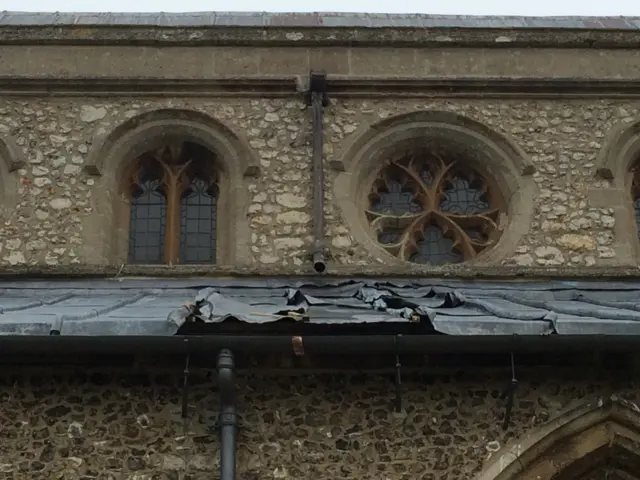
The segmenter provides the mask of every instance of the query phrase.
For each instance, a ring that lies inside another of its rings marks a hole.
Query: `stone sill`
[[[618,279],[635,280],[640,278],[640,266],[578,267],[531,267],[499,266],[471,267],[463,266],[429,267],[416,266],[412,268],[377,265],[361,266],[329,266],[327,274],[315,274],[311,265],[295,268],[270,268],[263,266],[241,267],[236,266],[184,265],[173,266],[159,265],[133,265],[117,266],[83,265],[61,266],[29,265],[31,266],[0,266],[0,278],[10,279],[23,278],[75,278],[92,277],[99,278],[148,277],[178,278],[191,277],[231,278],[254,277],[286,277],[338,279],[371,277],[375,278],[466,279],[493,280],[497,281],[512,280],[559,279],[592,280]]]
[[[0,45],[73,45],[200,46],[205,45],[310,47],[335,46],[423,47],[455,48],[459,47],[506,48],[522,47],[535,48],[610,48],[637,49],[640,42],[640,30],[604,30],[489,28],[417,28],[297,27],[246,27],[230,26],[193,27],[60,25],[50,26],[7,26],[0,27]]]

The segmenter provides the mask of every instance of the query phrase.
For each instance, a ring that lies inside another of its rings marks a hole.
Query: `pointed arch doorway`
[[[514,442],[498,452],[476,480],[640,480],[640,406],[613,396],[609,398],[599,398],[570,409],[537,431]]]

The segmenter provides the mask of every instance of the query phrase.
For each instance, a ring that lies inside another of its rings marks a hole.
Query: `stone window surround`
[[[127,166],[143,153],[164,145],[168,139],[194,142],[206,147],[216,156],[219,179],[218,224],[216,265],[242,265],[249,260],[248,240],[250,235],[248,220],[246,214],[249,198],[244,182],[244,177],[255,173],[258,163],[253,152],[245,141],[228,127],[206,114],[191,110],[163,109],[143,113],[126,121],[95,142],[85,165],[87,171],[99,177],[94,188],[93,203],[94,213],[84,220],[86,245],[102,245],[101,258],[96,263],[121,265],[127,263],[130,215],[129,201],[124,189]]]
[[[11,174],[25,165],[20,149],[17,148],[11,136],[4,135],[0,137],[0,218],[4,217],[1,213],[7,212],[15,208],[17,200],[17,195],[18,185],[16,177]]]
[[[575,405],[561,412],[559,416],[523,438],[519,438],[496,453],[476,480],[519,480],[525,478],[555,478],[569,480],[580,478],[589,467],[597,467],[602,455],[606,455],[607,449],[614,447],[623,452],[621,459],[627,463],[626,467],[637,471],[640,461],[640,452],[633,450],[640,440],[640,415],[637,405],[621,399],[614,395],[609,398],[597,398],[587,402]]]
[[[613,208],[616,221],[614,232],[616,240],[616,249],[625,251],[618,255],[623,263],[628,256],[631,264],[637,264],[640,259],[640,240],[638,236],[635,217],[634,200],[632,196],[632,187],[633,177],[630,173],[634,166],[640,164],[640,118],[632,122],[620,122],[612,127],[596,160],[596,172],[599,177],[610,182],[611,186],[592,191],[591,200],[594,207]]]
[[[370,187],[378,171],[380,159],[392,152],[400,144],[426,137],[442,138],[445,142],[453,140],[479,152],[486,152],[479,161],[477,167],[489,177],[494,179],[500,190],[500,196],[506,200],[507,212],[503,233],[494,246],[483,251],[474,259],[463,264],[480,266],[495,264],[512,255],[520,238],[529,231],[534,209],[532,200],[537,188],[531,176],[534,172],[534,168],[527,155],[516,143],[503,134],[465,116],[443,111],[418,111],[386,118],[362,127],[352,134],[336,157],[344,166],[344,171],[337,174],[334,184],[334,197],[354,237],[375,257],[383,258],[386,264],[421,266],[399,259],[386,252],[371,233],[365,214]]]

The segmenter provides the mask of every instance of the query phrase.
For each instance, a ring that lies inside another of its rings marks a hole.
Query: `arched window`
[[[130,215],[128,262],[139,264],[193,264],[216,263],[217,228],[218,180],[213,153],[198,144],[189,142],[175,142],[141,155],[134,163],[129,173]]]
[[[378,262],[397,268],[413,268],[406,262],[412,262],[417,269],[428,271],[435,265],[447,265],[470,262],[477,266],[508,262],[527,232],[534,213],[533,198],[538,188],[533,178],[535,169],[524,151],[506,136],[477,121],[455,113],[443,111],[416,111],[385,118],[370,125],[364,125],[346,141],[333,162],[339,169],[333,184],[334,199],[357,242]]]
[[[441,150],[436,146],[412,146],[400,154],[384,160],[370,191],[366,213],[373,234],[379,243],[386,251],[402,260],[424,264],[438,265],[463,262],[474,259],[479,253],[495,244],[500,235],[499,218],[505,208],[496,188],[492,188],[492,182],[463,157],[451,151]]]

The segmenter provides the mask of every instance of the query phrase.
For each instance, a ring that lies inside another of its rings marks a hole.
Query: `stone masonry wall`
[[[0,98],[0,138],[11,137],[27,159],[25,167],[7,175],[6,181],[17,183],[17,204],[5,209],[0,228],[0,263],[6,266],[95,264],[83,235],[86,222],[96,221],[92,201],[97,180],[82,170],[97,134],[108,133],[130,117],[159,108],[182,108],[205,112],[244,135],[261,162],[262,176],[244,181],[252,199],[249,205],[251,264],[290,271],[306,263],[311,239],[310,113],[299,99],[179,99],[147,101],[108,99],[24,99]],[[608,181],[596,179],[594,162],[614,124],[632,121],[638,114],[638,104],[620,101],[598,100],[365,100],[335,100],[326,113],[326,161],[333,160],[341,145],[360,127],[396,114],[432,109],[455,111],[511,136],[531,158],[537,170],[534,178],[540,193],[534,198],[535,214],[528,234],[521,239],[514,255],[503,262],[508,265],[585,267],[618,264],[635,264],[635,260],[616,245],[614,206],[592,202],[588,191],[608,186]],[[334,172],[327,171],[327,231],[332,263],[339,265],[384,264],[385,258],[375,258],[362,247],[332,201]]]
[[[403,387],[404,414],[391,413],[394,390],[390,376],[356,374],[336,375],[303,375],[291,377],[238,376],[239,408],[244,424],[239,436],[238,459],[239,480],[299,479],[472,480],[489,458],[505,444],[555,417],[564,407],[614,393],[627,400],[640,401],[638,383],[609,377],[603,382],[592,370],[562,371],[519,371],[520,384],[517,390],[510,428],[502,430],[505,402],[499,397],[511,378],[509,373],[425,374],[405,379]],[[189,419],[181,419],[181,375],[159,371],[131,373],[90,370],[79,373],[68,370],[28,372],[2,370],[0,378],[0,478],[43,480],[201,480],[218,478],[218,434],[214,427],[218,402],[213,372],[194,371],[189,396]]]

